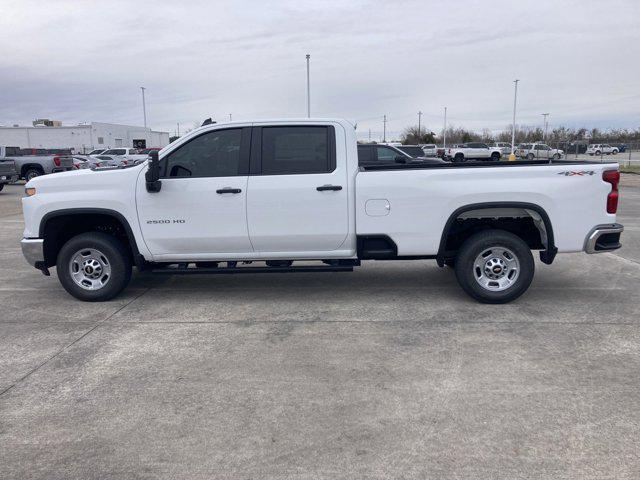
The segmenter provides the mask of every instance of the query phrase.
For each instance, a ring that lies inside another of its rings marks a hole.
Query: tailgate
[[[0,159],[0,175],[15,175],[16,173],[15,163],[13,160],[5,159]]]
[[[73,158],[68,156],[61,156],[60,159],[60,167],[63,168],[68,169],[73,168],[74,165]]]

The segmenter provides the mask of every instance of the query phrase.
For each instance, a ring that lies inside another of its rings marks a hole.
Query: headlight
[[[27,196],[34,196],[36,193],[36,189],[32,187],[28,188],[25,188],[25,192]]]

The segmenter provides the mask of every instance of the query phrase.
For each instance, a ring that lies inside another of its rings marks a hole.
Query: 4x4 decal
[[[591,176],[595,174],[595,171],[565,171],[563,172],[558,172],[559,175],[570,176],[582,176],[589,175]]]

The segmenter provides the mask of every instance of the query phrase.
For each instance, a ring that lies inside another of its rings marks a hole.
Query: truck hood
[[[128,168],[118,169],[107,169],[103,170],[99,169],[84,169],[62,172],[46,175],[36,177],[26,184],[24,188],[34,188],[38,191],[65,191],[63,190],[75,191],[94,187],[98,187],[109,185],[117,186],[122,184],[122,188],[128,188],[127,182],[134,182],[138,175],[141,169],[146,168],[146,163]]]

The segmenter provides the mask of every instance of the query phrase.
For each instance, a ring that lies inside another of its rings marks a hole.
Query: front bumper
[[[599,225],[593,228],[587,236],[585,242],[584,251],[589,254],[605,252],[615,250],[621,247],[620,236],[624,229],[623,225],[619,224],[608,224],[604,225]]]
[[[0,174],[0,183],[4,184],[5,183],[11,183],[16,182],[18,178],[16,174]]]
[[[44,266],[44,254],[43,245],[44,241],[43,239],[27,238],[23,238],[21,242],[22,253],[29,264],[34,267],[40,269]]]

